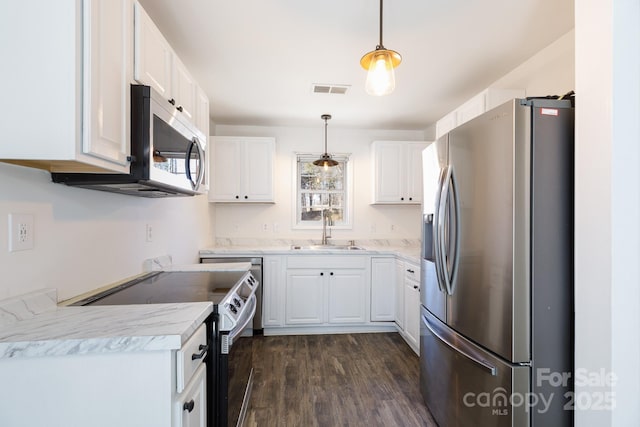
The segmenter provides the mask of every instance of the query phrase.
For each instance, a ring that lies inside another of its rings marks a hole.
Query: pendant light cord
[[[379,40],[379,44],[376,49],[384,49],[383,42],[383,0],[380,0],[380,7],[379,28],[379,36],[380,34]]]
[[[328,118],[324,118],[325,122],[324,139],[325,150],[325,154],[328,154],[327,145],[327,126],[328,126],[327,122]]]

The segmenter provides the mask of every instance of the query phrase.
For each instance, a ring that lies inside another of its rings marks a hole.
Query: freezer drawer
[[[530,367],[511,365],[506,363],[467,340],[440,321],[422,306],[421,314],[420,349],[421,354],[420,367],[421,390],[425,401],[435,419],[440,426],[526,427],[530,425],[530,410],[525,401],[520,404],[522,399],[528,399],[530,387]]]

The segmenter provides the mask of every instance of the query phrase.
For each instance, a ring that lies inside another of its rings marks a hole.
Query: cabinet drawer
[[[337,268],[366,268],[368,261],[368,257],[364,256],[350,255],[341,256],[323,255],[298,255],[287,257],[287,268],[316,268],[320,269]]]
[[[205,427],[207,424],[207,417],[212,415],[207,414],[206,376],[206,364],[201,364],[194,374],[193,378],[184,391],[175,402],[174,418],[175,420],[173,427]]]
[[[206,355],[207,336],[206,329],[206,325],[202,324],[177,352],[176,358],[177,368],[177,392],[181,393],[193,375],[196,370],[202,363]]]
[[[405,275],[405,279],[414,281],[419,282],[420,280],[420,268],[415,265],[407,263],[405,263],[404,273]]]

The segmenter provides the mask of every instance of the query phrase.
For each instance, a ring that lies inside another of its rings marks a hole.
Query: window
[[[349,176],[349,155],[334,155],[333,159],[340,163],[335,167],[325,168],[313,165],[313,161],[319,158],[319,155],[299,154],[297,158],[297,169],[296,218],[296,228],[318,228],[322,226],[323,210],[327,216],[328,225],[337,228],[351,228]]]

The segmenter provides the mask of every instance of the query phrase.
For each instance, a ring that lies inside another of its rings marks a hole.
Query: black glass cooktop
[[[225,297],[230,290],[246,273],[237,271],[218,271],[214,272],[164,272],[154,273],[139,279],[124,284],[103,293],[79,302],[73,305],[117,305],[190,302],[210,301],[217,304]]]

